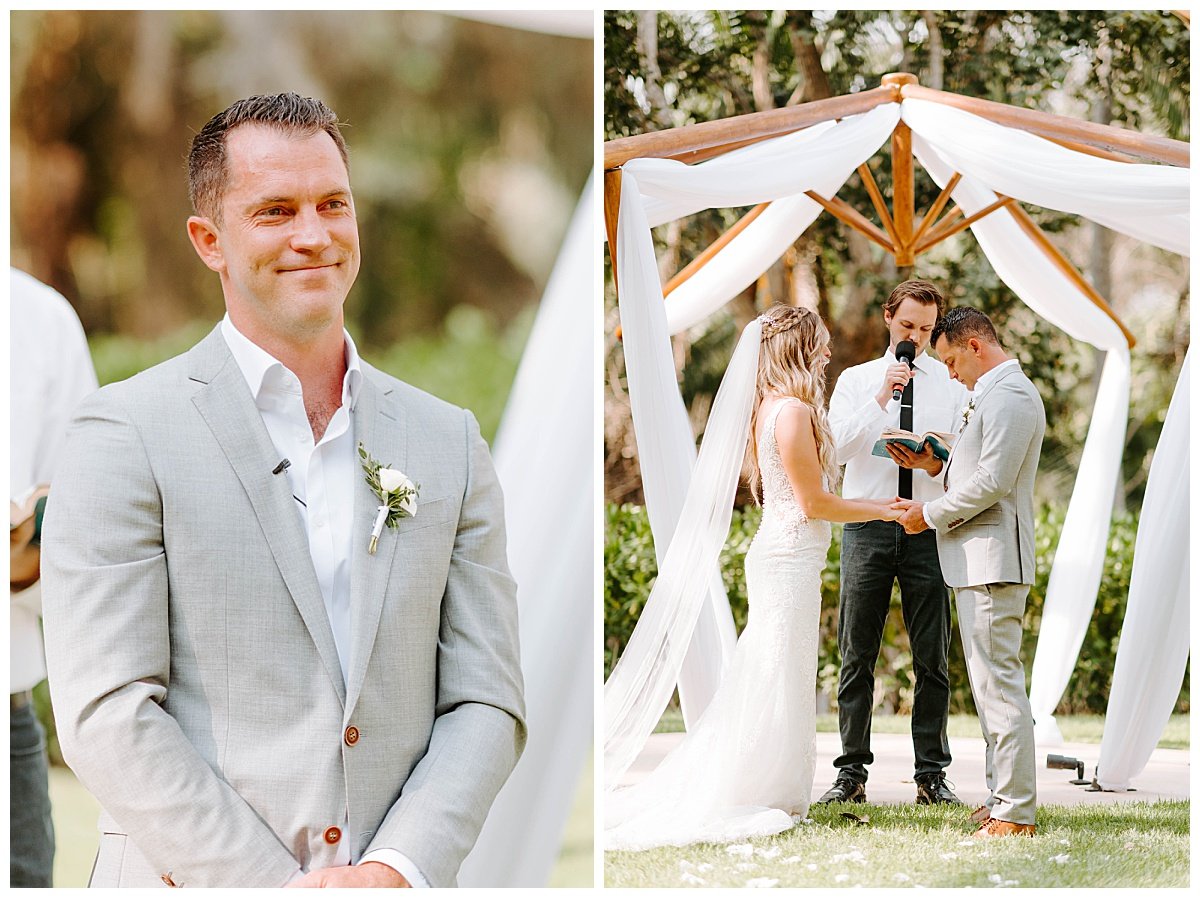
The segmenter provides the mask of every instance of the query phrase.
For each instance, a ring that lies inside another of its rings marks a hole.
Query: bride
[[[830,523],[896,519],[902,512],[888,508],[894,498],[846,501],[831,491],[838,475],[824,403],[824,372],[830,356],[828,331],[816,312],[778,305],[747,326],[721,388],[724,394],[739,365],[756,375],[742,379],[747,401],[728,414],[730,396],[718,395],[689,493],[712,489],[704,459],[714,425],[739,433],[752,491],[763,503],[763,518],[744,561],[750,614],[729,669],[704,713],[679,745],[646,778],[626,788],[614,787],[650,731],[630,725],[621,733],[609,704],[633,693],[642,712],[659,703],[644,696],[662,696],[662,681],[673,684],[678,665],[663,663],[670,646],[688,642],[695,617],[689,608],[669,618],[648,649],[634,643],[644,622],[652,628],[678,577],[672,568],[704,568],[715,563],[714,545],[695,542],[685,562],[670,555],[688,552],[687,539],[676,533],[641,619],[604,693],[609,724],[606,740],[605,848],[637,850],[655,846],[728,841],[781,832],[808,813],[815,761],[815,698],[822,574],[831,537]],[[654,657],[636,684],[621,681],[634,653]],[[690,526],[686,504],[680,530]]]

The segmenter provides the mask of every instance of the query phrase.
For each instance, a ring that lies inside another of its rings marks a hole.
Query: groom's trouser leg
[[[1024,668],[1020,659],[1023,617],[1029,586],[1016,584],[993,584],[955,590],[960,626],[972,690],[984,735],[991,749],[991,815],[998,819],[1025,824],[1035,824],[1036,804],[1036,757],[1032,715],[1026,690]]]
[[[903,537],[898,570],[903,616],[912,654],[915,682],[911,723],[916,776],[941,773],[951,762],[947,731],[950,690],[948,674],[948,652],[951,632],[949,594],[943,579],[938,556],[935,531],[927,531]]]
[[[842,775],[863,783],[867,778],[867,767],[873,760],[870,739],[875,677],[874,673],[897,570],[897,558],[903,534],[902,528],[893,522],[876,522],[845,525],[842,536],[838,639],[841,662],[838,690],[839,726],[843,753],[833,762]]]

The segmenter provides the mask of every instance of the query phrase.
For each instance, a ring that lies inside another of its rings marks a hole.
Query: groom
[[[986,777],[990,797],[971,817],[980,825],[976,837],[1035,834],[1036,791],[1034,729],[1020,653],[1025,602],[1035,575],[1033,493],[1046,416],[1040,396],[1017,362],[1005,352],[988,317],[976,309],[961,306],[948,312],[933,329],[932,343],[951,375],[975,393],[944,474],[945,495],[927,503],[910,502],[900,522],[910,534],[935,528],[942,573],[955,595],[970,684],[986,745]]]
[[[240,100],[211,120],[194,138],[189,161],[190,238],[203,263],[220,276],[227,317],[190,352],[92,395],[75,413],[44,523],[44,613],[50,685],[63,755],[102,807],[100,845],[90,884],[97,886],[450,886],[526,740],[513,582],[507,570],[501,494],[474,417],[376,370],[361,359],[343,325],[343,303],[359,269],[359,241],[345,146],[333,113],[318,101],[285,94]],[[374,553],[367,551],[381,499],[359,468],[358,447],[420,485],[414,513],[383,529]]]

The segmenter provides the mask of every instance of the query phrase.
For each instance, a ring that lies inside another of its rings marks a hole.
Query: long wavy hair
[[[833,439],[824,400],[826,359],[824,352],[829,342],[829,333],[819,315],[806,308],[776,305],[762,315],[762,341],[760,350],[755,401],[752,413],[745,471],[750,488],[756,499],[761,505],[761,471],[759,466],[757,438],[759,416],[764,396],[774,394],[798,398],[812,409],[818,458],[827,483],[832,490],[838,475]]]

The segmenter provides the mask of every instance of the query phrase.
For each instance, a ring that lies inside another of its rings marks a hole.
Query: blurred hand
[[[891,400],[895,389],[903,390],[912,378],[912,372],[905,363],[898,362],[887,367],[881,388],[876,398],[882,409]]]
[[[291,888],[345,888],[349,887],[376,888],[411,888],[406,878],[388,865],[376,862],[367,862],[359,865],[332,867],[314,870],[287,886]]]
[[[923,511],[924,503],[905,500],[900,500],[901,502],[909,501],[909,503],[897,520],[909,534],[917,534],[929,528],[924,518]],[[899,506],[900,502],[896,502],[894,506]]]
[[[929,443],[925,443],[921,452],[917,454],[900,443],[887,443],[886,450],[899,467],[924,470],[932,476],[936,476],[941,471],[943,463],[934,455],[933,448]]]

